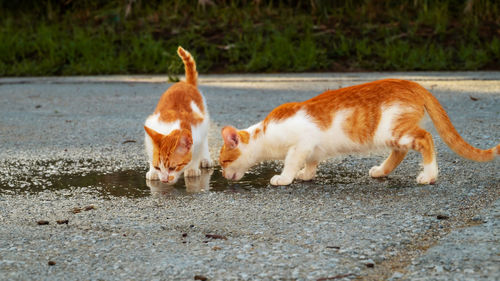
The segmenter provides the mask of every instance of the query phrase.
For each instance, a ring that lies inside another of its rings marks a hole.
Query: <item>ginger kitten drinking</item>
[[[145,133],[145,146],[149,161],[149,170],[146,174],[146,180],[160,180],[165,183],[174,184],[183,172],[185,177],[201,175],[200,167],[212,167],[208,146],[208,140],[209,116],[204,98],[197,88],[197,75],[196,64],[190,53],[179,47],[177,51],[185,66],[186,81],[176,83],[169,88],[161,97],[153,114],[148,117],[144,125]]]
[[[419,124],[426,111],[429,115],[442,139],[454,152],[465,158],[475,161],[492,161],[500,152],[500,144],[488,150],[480,150],[465,142],[455,129],[443,108],[432,94],[415,82],[392,79],[387,79],[335,90],[327,91],[307,101],[288,103],[277,107],[262,121],[244,130],[238,130],[228,125],[221,130],[224,144],[221,150],[219,159],[225,178],[238,181],[250,167],[259,162],[267,160],[284,160],[284,167],[281,174],[273,176],[270,181],[272,185],[288,185],[295,179],[310,180],[315,176],[317,167],[322,160],[343,154],[364,153],[388,147],[391,151],[389,156],[381,165],[372,167],[369,172],[370,177],[382,177],[388,175],[403,159],[410,148],[421,153],[423,160],[423,171],[416,177],[419,184],[432,184],[437,180],[438,169],[432,136],[429,132],[421,128]]]

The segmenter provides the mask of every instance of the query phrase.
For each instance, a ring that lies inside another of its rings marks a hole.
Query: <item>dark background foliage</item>
[[[263,0],[158,0],[154,1],[134,0],[73,0],[51,1],[22,0],[12,1],[1,0],[0,5],[0,76],[45,75],[121,74],[136,73],[182,73],[182,65],[175,52],[179,44],[195,55],[201,73],[338,71],[419,70],[500,70],[500,1],[488,0],[414,0],[410,1],[342,0],[283,0],[279,1]]]

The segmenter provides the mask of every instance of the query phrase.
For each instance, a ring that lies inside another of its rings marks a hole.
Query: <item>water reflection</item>
[[[185,193],[194,193],[207,191],[211,189],[210,184],[210,180],[213,173],[214,173],[214,169],[202,169],[202,174],[198,177],[187,177],[183,179],[185,187]],[[151,194],[154,196],[160,196],[178,194],[180,190],[176,187],[178,183],[171,185],[165,184],[160,181],[155,181],[145,180],[146,185],[150,188]]]
[[[95,172],[80,174],[33,177],[36,181],[26,179],[21,181],[10,183],[0,183],[0,194],[5,193],[15,194],[34,193],[42,192],[46,190],[70,190],[74,188],[84,189],[103,197],[107,198],[124,196],[137,198],[151,196],[166,196],[185,195],[200,192],[214,191],[231,192],[243,192],[257,188],[267,187],[269,184],[269,179],[280,170],[275,167],[266,165],[259,165],[250,171],[239,182],[232,182],[225,179],[222,174],[219,166],[213,169],[202,169],[202,173],[200,177],[190,177],[186,178],[182,177],[175,185],[169,185],[163,184],[159,181],[147,181],[145,178],[146,171],[142,169],[136,170],[127,170],[104,174]]]

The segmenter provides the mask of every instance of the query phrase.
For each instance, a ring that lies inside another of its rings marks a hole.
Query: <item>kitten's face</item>
[[[191,133],[187,130],[174,130],[168,135],[162,135],[146,127],[145,126],[146,131],[153,141],[153,159],[152,164],[157,171],[160,179],[163,183],[175,184],[192,158],[191,148],[192,144],[192,138]]]
[[[221,149],[219,159],[220,164],[223,169],[222,173],[225,178],[231,180],[240,180],[248,169],[254,164],[249,160],[247,147],[249,140],[249,134],[244,131],[238,131],[232,127],[228,126],[223,128],[222,133],[224,144]]]

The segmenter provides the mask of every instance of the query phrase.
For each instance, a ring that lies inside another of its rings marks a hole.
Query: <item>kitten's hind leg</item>
[[[305,167],[298,172],[296,176],[296,178],[301,180],[308,181],[312,179],[313,179],[316,174],[318,163],[317,161],[306,161],[305,166]]]
[[[387,176],[390,173],[399,165],[406,155],[407,154],[407,150],[392,150],[391,154],[390,155],[380,166],[376,166],[372,167],[369,171],[369,175],[374,178]]]
[[[417,182],[421,184],[432,184],[436,181],[438,173],[438,168],[435,154],[434,145],[432,137],[430,133],[422,129],[418,129],[414,134],[414,140],[412,144],[412,149],[416,150],[422,154],[424,170],[419,174],[417,178]]]
[[[211,158],[209,150],[208,142],[208,138],[205,138],[202,149],[202,157],[200,162],[200,166],[203,168],[209,168],[214,166],[214,164]]]
[[[305,161],[310,154],[311,149],[307,149],[299,148],[296,146],[291,148],[290,148],[285,159],[284,167],[282,172],[280,175],[276,175],[272,177],[270,183],[273,185],[288,185],[292,182],[300,168],[304,165]]]

